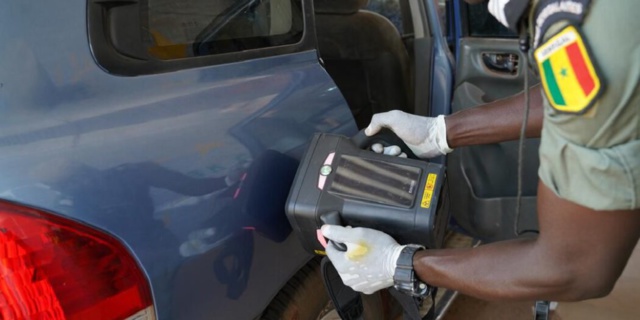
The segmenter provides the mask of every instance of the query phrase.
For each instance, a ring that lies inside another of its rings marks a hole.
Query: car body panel
[[[43,209],[102,230],[118,238],[129,248],[149,277],[159,319],[249,319],[259,315],[279,289],[309,259],[284,220],[269,220],[274,212],[284,213],[279,201],[288,190],[287,179],[291,179],[308,138],[316,131],[355,134],[355,124],[344,99],[318,61],[316,51],[310,51],[146,76],[128,77],[109,75],[94,62],[87,38],[86,3],[80,0],[69,6],[65,1],[31,2],[13,0],[0,2],[0,18],[3,23],[0,39],[0,149],[0,198]],[[245,176],[228,187],[223,178],[238,173]],[[246,174],[260,176],[252,182]],[[273,189],[265,181],[275,181]]]
[[[293,175],[309,138],[317,131],[353,135],[357,126],[340,91],[322,66],[314,49],[230,63],[132,77],[109,74],[95,62],[88,34],[86,1],[67,2],[56,0],[41,3],[13,0],[0,2],[0,43],[0,194],[0,198],[38,208],[88,225],[118,238],[136,258],[151,283],[158,319],[250,319],[258,317],[276,294],[309,258],[292,232],[283,211]],[[425,63],[422,76],[430,80],[416,90],[429,90],[422,115],[449,114],[453,88],[453,61],[434,0],[411,0],[414,8],[421,8],[417,19],[422,19]],[[313,30],[306,30],[302,41],[313,42]],[[304,0],[305,18],[310,19],[309,1]]]

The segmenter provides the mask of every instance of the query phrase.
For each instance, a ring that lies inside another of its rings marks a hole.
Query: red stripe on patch
[[[590,73],[583,55],[581,51],[577,42],[576,42],[566,47],[566,51],[577,79],[585,95],[588,96],[593,91],[595,87],[595,83],[593,78]]]

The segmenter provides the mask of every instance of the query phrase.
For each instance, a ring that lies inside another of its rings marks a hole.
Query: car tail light
[[[37,210],[16,205],[8,202],[0,201],[0,319],[105,319],[155,319],[150,290],[147,280],[132,257],[119,241],[110,236],[79,223]]]

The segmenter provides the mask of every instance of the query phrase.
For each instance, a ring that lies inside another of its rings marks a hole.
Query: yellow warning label
[[[326,255],[326,252],[324,251],[318,250],[314,250],[315,254],[320,255]]]
[[[421,203],[421,207],[424,208],[430,208],[435,187],[437,178],[437,174],[431,173],[430,173],[427,178],[427,179],[422,199]]]

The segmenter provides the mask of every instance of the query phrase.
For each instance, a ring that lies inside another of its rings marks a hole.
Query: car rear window
[[[172,59],[232,52],[297,43],[301,38],[303,29],[302,15],[298,1],[286,0],[157,0],[148,0],[147,12],[148,26],[142,26],[148,45],[148,52],[151,56],[161,59]]]
[[[189,68],[228,63],[310,50],[314,48],[313,38],[304,31],[311,26],[312,21],[305,19],[305,12],[310,10],[312,0],[110,0],[87,0],[89,42],[96,61],[107,71],[114,74],[130,76],[168,72]]]

